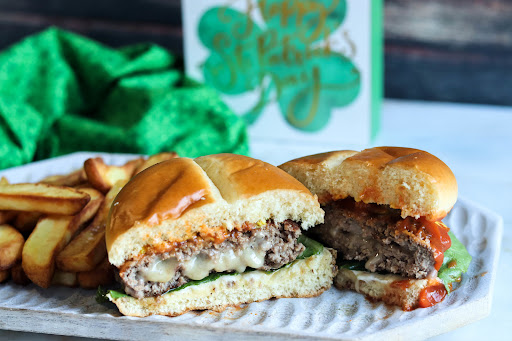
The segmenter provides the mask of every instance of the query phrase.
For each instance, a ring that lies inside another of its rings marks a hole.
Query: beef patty
[[[247,231],[233,231],[228,238],[221,243],[215,243],[211,241],[192,242],[184,243],[170,252],[148,255],[137,261],[129,261],[122,266],[117,279],[123,284],[126,293],[137,298],[161,295],[171,289],[176,288],[188,282],[192,279],[201,279],[216,270],[203,266],[207,263],[220,270],[229,272],[236,271],[243,272],[248,267],[264,270],[276,269],[294,260],[301,254],[305,247],[296,241],[301,233],[300,226],[295,222],[288,220],[282,223],[275,223],[270,219],[265,226]],[[157,281],[148,279],[148,272],[163,262],[167,263],[166,268],[172,277]]]
[[[357,203],[351,198],[328,202],[322,207],[325,212],[325,222],[309,230],[307,235],[339,251],[339,256],[346,260],[366,261],[365,268],[372,272],[388,272],[398,274],[406,277],[419,279],[436,276],[437,272],[435,268],[435,251],[429,245],[429,235],[423,231],[409,231],[403,228],[403,220],[400,215],[400,210],[396,210],[384,205]]]

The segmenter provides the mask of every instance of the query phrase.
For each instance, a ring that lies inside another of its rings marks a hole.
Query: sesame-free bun
[[[374,301],[381,301],[387,304],[398,306],[407,311],[415,309],[419,307],[421,291],[430,286],[438,285],[442,283],[437,277],[430,279],[409,279],[393,274],[386,274],[372,273],[365,271],[352,270],[340,268],[337,275],[334,280],[334,286],[341,290],[347,289],[355,291],[364,295]],[[406,282],[406,285],[402,286],[395,284]]]
[[[126,261],[144,254],[148,249],[157,250],[165,250],[180,242],[192,240],[197,237],[217,239],[246,223],[262,223],[269,219],[279,222],[290,219],[299,223],[305,229],[323,222],[323,213],[317,200],[301,183],[285,172],[267,163],[245,156],[230,154],[219,154],[200,157],[196,159],[178,158],[163,162],[149,168],[138,174],[122,189],[112,205],[106,230],[106,241],[109,261],[118,268]]]
[[[312,297],[317,296],[331,287],[337,268],[335,264],[336,253],[333,249],[324,248],[322,253],[303,259],[295,261],[290,265],[270,273],[257,270],[239,274],[225,275],[213,281],[189,286],[183,289],[167,293],[157,297],[150,297],[139,299],[128,296],[114,298],[109,294],[109,299],[116,304],[121,313],[125,315],[143,317],[151,315],[160,315],[177,316],[192,310],[206,310],[221,311],[230,306],[238,306],[242,304],[267,300],[271,298],[298,297]]]
[[[358,152],[349,150],[337,151],[302,157],[285,163],[279,167],[293,176],[306,186],[313,194],[317,194],[321,203],[351,197],[358,201],[388,205],[392,208],[401,210],[402,217],[411,216],[417,218],[423,216],[430,220],[439,220],[446,216],[456,202],[457,196],[457,183],[454,175],[448,166],[436,157],[422,150],[398,147],[376,147]]]

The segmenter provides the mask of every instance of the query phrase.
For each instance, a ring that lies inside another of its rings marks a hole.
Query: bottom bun
[[[430,279],[408,279],[397,275],[372,273],[364,271],[359,271],[340,268],[334,282],[335,287],[341,290],[345,289],[354,290],[359,293],[363,294],[369,299],[373,301],[381,301],[390,305],[400,306],[404,310],[408,311],[418,308],[420,303],[420,295],[423,289],[432,286],[437,285],[441,283],[438,278]]]
[[[301,260],[297,260],[290,265],[270,273],[262,271],[251,271],[240,274],[223,276],[214,281],[186,287],[186,288],[159,296],[139,299],[128,296],[115,299],[108,294],[108,298],[115,303],[122,314],[129,316],[145,317],[151,315],[158,315],[177,316],[192,310],[206,310],[221,311],[230,306],[237,306],[241,304],[267,300],[272,298],[313,297],[318,295],[330,288],[337,270],[335,263],[336,253],[333,249],[324,248],[322,253]]]

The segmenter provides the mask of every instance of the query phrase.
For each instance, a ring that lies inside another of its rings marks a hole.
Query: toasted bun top
[[[417,149],[397,147],[376,147],[359,152],[347,150],[331,152],[303,157],[285,163],[279,167],[295,177],[314,193],[318,195],[321,203],[351,197],[358,201],[388,205],[393,208],[401,210],[402,217],[411,216],[417,218],[423,216],[430,220],[439,220],[446,216],[456,202],[457,196],[457,183],[454,175],[448,166],[436,157],[426,152]]]
[[[323,221],[323,213],[317,200],[300,182],[276,167],[261,161],[244,156],[229,154],[219,154],[200,157],[196,159],[178,158],[163,162],[149,168],[134,177],[121,191],[112,205],[106,230],[106,240],[110,263],[119,267],[127,260],[135,258],[148,250],[166,250],[179,242],[191,240],[197,237],[222,240],[229,231],[240,227],[245,223],[262,223],[269,219],[279,222],[289,219],[296,221],[306,229]]]

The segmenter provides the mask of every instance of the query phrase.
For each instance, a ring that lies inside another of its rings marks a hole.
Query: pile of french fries
[[[122,166],[106,165],[102,158],[92,158],[85,161],[83,167],[69,174],[50,176],[36,183],[11,184],[4,177],[0,181],[0,284],[11,278],[14,283],[22,285],[33,283],[44,288],[56,285],[94,289],[100,285],[105,286],[114,282],[114,271],[108,260],[105,242],[105,228],[110,207],[120,190],[134,175],[155,164],[177,157],[175,152],[155,154],[146,159],[140,158],[132,160]]]

